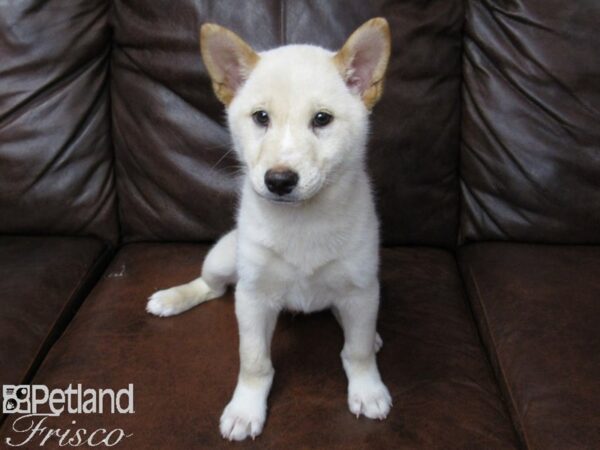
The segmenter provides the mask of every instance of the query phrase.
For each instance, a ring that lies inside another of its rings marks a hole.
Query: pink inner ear
[[[210,43],[210,51],[213,62],[219,69],[222,73],[224,80],[228,87],[234,91],[238,89],[245,79],[246,68],[243,67],[241,57],[235,44],[226,36],[215,36]]]
[[[376,31],[370,30],[357,38],[357,42],[354,43],[353,56],[347,76],[346,82],[351,89],[361,94],[372,85],[374,72],[385,51],[383,37]]]

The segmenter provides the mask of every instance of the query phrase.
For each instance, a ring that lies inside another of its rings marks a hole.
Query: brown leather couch
[[[55,388],[80,383],[93,388],[135,386],[135,414],[69,415],[54,418],[46,424],[52,428],[121,429],[134,434],[114,448],[131,449],[257,448],[600,449],[600,3],[594,0],[436,0],[430,1],[142,0],[19,1],[0,3],[0,384],[44,384]],[[392,28],[393,52],[384,97],[373,113],[369,160],[382,224],[382,304],[378,328],[385,342],[378,360],[395,404],[386,422],[357,419],[346,409],[344,374],[339,360],[342,333],[329,313],[281,317],[272,347],[276,375],[265,432],[256,440],[234,445],[220,439],[217,420],[234,387],[238,368],[237,335],[231,294],[177,317],[159,320],[143,310],[151,292],[197,277],[209,243],[233,226],[237,166],[231,154],[222,108],[214,96],[198,51],[198,28],[208,20],[232,28],[258,49],[299,42],[338,48],[353,29],[372,16],[386,16]],[[0,436],[18,441],[13,415],[5,415]],[[43,448],[58,448],[57,439],[49,439]]]

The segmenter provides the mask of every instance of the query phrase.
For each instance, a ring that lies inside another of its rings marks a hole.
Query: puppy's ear
[[[334,57],[334,61],[347,85],[354,92],[361,95],[364,104],[370,110],[379,99],[383,91],[383,81],[391,50],[390,33],[387,21],[383,18],[375,18],[368,21],[361,26],[351,35],[342,48]]]
[[[251,71],[258,62],[259,57],[250,46],[234,33],[227,29],[216,24],[208,23],[201,26],[200,34],[200,45],[202,57],[205,65],[211,78],[214,91],[218,99],[227,106],[231,101],[239,88],[248,77]]]

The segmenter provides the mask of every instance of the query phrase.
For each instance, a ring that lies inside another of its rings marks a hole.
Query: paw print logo
[[[20,385],[3,385],[3,413],[7,414],[14,413],[30,413],[30,386]]]

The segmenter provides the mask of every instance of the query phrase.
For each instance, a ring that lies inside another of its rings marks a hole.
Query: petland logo
[[[84,428],[51,428],[49,421],[64,414],[134,414],[134,394],[133,383],[120,390],[83,388],[82,384],[70,385],[65,389],[50,389],[44,385],[3,385],[3,414],[23,414],[16,418],[12,425],[12,431],[20,435],[18,439],[11,437],[6,438],[5,442],[9,447],[43,446],[50,440],[56,440],[61,447],[102,446],[113,447],[134,434],[128,434],[121,428],[110,430],[103,428],[91,431]],[[77,420],[71,420],[71,425],[76,426]]]

